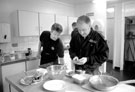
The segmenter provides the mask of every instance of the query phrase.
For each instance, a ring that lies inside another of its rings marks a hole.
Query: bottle
[[[32,52],[31,48],[28,48],[28,54],[31,55],[32,53]]]

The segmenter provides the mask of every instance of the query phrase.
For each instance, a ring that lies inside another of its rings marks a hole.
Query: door
[[[113,60],[113,56],[114,44],[114,18],[108,18],[107,21],[107,40],[109,48],[109,60]]]
[[[49,14],[43,13],[39,13],[39,17],[40,29],[40,34],[44,31],[46,30],[51,31],[51,27],[54,23],[55,16],[53,15],[55,14]]]

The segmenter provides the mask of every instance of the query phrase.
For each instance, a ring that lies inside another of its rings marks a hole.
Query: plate
[[[43,84],[43,88],[47,89],[45,90],[54,91],[59,91],[64,89],[65,87],[65,82],[61,80],[52,80],[48,81]]]
[[[37,79],[35,80],[34,76],[30,75],[32,76],[27,76],[23,77],[20,81],[21,84],[25,85],[29,85],[36,84],[42,81],[43,80],[42,76],[40,79]]]

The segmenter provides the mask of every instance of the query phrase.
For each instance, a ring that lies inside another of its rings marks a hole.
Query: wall
[[[122,50],[121,47],[122,44],[121,43],[122,37],[121,36],[125,34],[122,34],[122,3],[118,3],[116,4],[115,5],[115,25],[114,40],[114,56],[113,67],[120,67],[121,55]]]
[[[91,3],[93,2],[82,4],[77,5],[76,4],[75,11],[76,16],[85,15],[87,13],[92,13],[93,11],[94,15],[94,19],[92,16],[92,20],[93,19],[100,21],[102,25],[102,30],[101,30],[105,36],[106,39],[106,2],[100,2],[99,0],[99,3]]]
[[[107,18],[107,41],[109,48],[109,60],[113,60],[114,46],[114,21],[115,23],[114,18]]]
[[[114,18],[115,10],[114,5],[112,4],[107,4],[107,27],[106,32],[107,36],[107,40],[109,48],[109,60],[113,60],[114,46],[114,24],[115,20],[114,22],[115,16]],[[114,10],[113,11],[113,9],[114,9]]]
[[[18,31],[17,16],[17,10],[23,10],[39,12],[48,13],[56,14],[61,15],[69,16],[73,16],[75,15],[74,12],[74,6],[67,4],[62,3],[50,0],[0,0],[0,22],[3,23],[10,23],[11,25],[11,41],[12,39],[11,43],[1,44],[0,43],[0,48],[4,49],[5,52],[9,52],[13,50],[24,50],[29,47],[33,49],[33,50],[37,50],[38,40],[39,37],[38,36],[36,37],[19,37],[17,31]]]

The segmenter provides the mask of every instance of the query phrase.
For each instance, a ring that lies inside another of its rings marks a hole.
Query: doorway
[[[135,16],[131,16],[129,17],[125,17],[125,39],[124,54],[124,70],[127,71],[134,71],[135,67]]]

